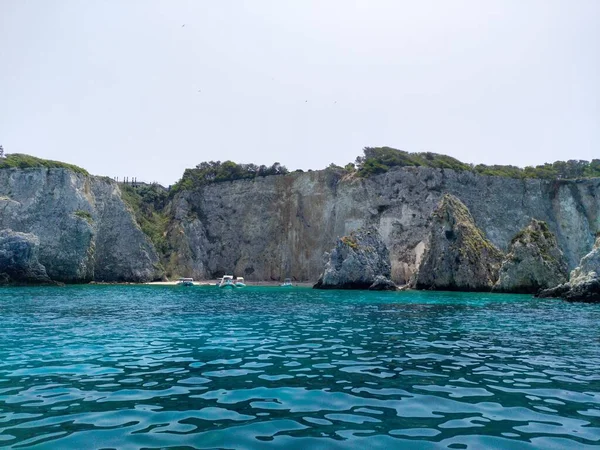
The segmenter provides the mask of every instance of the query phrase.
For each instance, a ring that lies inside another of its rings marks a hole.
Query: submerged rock
[[[338,240],[334,249],[329,254],[325,269],[314,288],[327,289],[391,289],[394,285],[389,279],[391,270],[389,252],[376,229],[372,228],[364,228],[350,234]]]
[[[557,286],[553,288],[544,290],[539,293],[538,297],[561,297],[570,301],[600,302],[600,236],[598,236],[592,250],[582,258],[578,267],[572,271],[568,282]]]
[[[502,259],[502,252],[493,245],[476,225],[467,207],[458,198],[446,193],[432,215],[432,221],[429,247],[424,256],[420,267],[413,284],[418,289],[450,290],[467,291],[490,291],[493,287],[498,278],[498,273]]]
[[[25,283],[47,283],[51,282],[47,275],[45,267],[39,263],[38,257],[39,251],[39,240],[35,234],[15,232],[9,229],[0,230],[0,284]]]
[[[494,291],[522,293],[535,293],[542,289],[547,289],[557,284],[566,282],[568,278],[568,268],[563,254],[558,245],[557,239],[545,222],[532,219],[528,226],[519,232],[511,241],[508,253],[505,257],[499,272],[499,278],[494,287]]]

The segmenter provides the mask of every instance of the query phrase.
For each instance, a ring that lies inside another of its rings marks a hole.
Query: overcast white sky
[[[171,184],[181,177],[184,169],[209,159],[270,164],[277,160],[291,169],[312,169],[354,161],[364,146],[386,145],[410,151],[434,151],[474,163],[532,165],[559,160],[600,158],[600,0],[433,1],[367,0],[274,0],[162,1],[0,0],[0,142],[8,153],[22,153],[74,163],[100,175],[128,177]]]

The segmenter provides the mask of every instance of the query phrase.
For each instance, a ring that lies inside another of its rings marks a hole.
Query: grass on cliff
[[[143,185],[135,187],[128,185],[120,185],[123,201],[133,210],[135,219],[144,233],[150,238],[159,254],[164,255],[168,252],[169,246],[166,234],[170,219],[164,211],[168,197],[168,191],[160,186],[152,185]]]
[[[89,175],[89,173],[84,169],[75,165],[52,160],[48,160],[24,154],[12,153],[14,154],[7,154],[5,158],[0,159],[0,169],[5,168],[65,168],[84,175]]]

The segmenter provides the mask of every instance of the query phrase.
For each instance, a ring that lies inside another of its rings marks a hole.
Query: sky
[[[98,175],[172,184],[189,168],[203,161],[222,160],[269,165],[276,161],[292,169],[316,169],[353,162],[365,146],[389,146],[413,152],[428,151],[450,155],[468,163],[535,165],[558,160],[600,158],[600,0],[435,0],[216,0],[116,0],[94,1],[66,0],[0,0],[0,143],[7,153],[23,153],[79,165]]]

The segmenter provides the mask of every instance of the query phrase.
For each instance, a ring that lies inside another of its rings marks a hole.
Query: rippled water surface
[[[61,288],[10,288],[0,290],[0,448],[86,449],[91,448],[403,448],[480,448],[541,449],[592,448],[600,446],[600,306],[506,295],[416,292],[385,293],[316,291],[298,288],[248,288],[225,292],[214,287],[112,286],[76,286]]]

